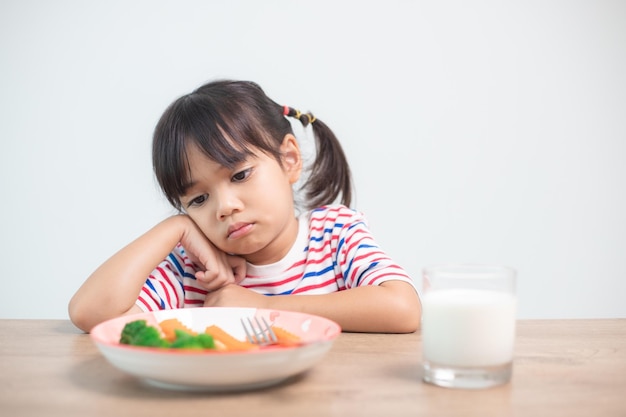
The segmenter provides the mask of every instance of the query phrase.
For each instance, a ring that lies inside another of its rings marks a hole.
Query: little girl
[[[421,311],[419,298],[411,279],[375,242],[361,214],[349,208],[351,197],[350,171],[342,149],[333,132],[315,116],[273,102],[255,82],[217,81],[205,85],[171,104],[156,126],[153,141],[153,163],[156,177],[168,201],[181,213],[165,219],[103,263],[78,290],[69,303],[70,318],[76,326],[85,331],[105,320],[122,315],[162,309],[209,306],[251,307],[298,311],[323,316],[335,321],[346,331],[367,332],[413,332],[419,327]],[[294,200],[294,186],[304,170],[300,148],[287,117],[295,118],[314,131],[317,154],[302,187],[308,202],[301,213]]]

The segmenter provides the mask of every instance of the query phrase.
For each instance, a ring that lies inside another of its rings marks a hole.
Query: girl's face
[[[249,262],[259,265],[273,263],[281,259],[287,254],[297,236],[298,224],[295,218],[292,185],[298,180],[302,167],[300,151],[295,137],[289,134],[285,136],[281,146],[282,160],[282,168],[276,159],[260,151],[239,164],[232,170],[218,164],[207,157],[194,145],[187,149],[187,153],[190,171],[190,181],[185,195],[181,196],[181,203],[186,212],[214,245],[225,252],[242,256]]]

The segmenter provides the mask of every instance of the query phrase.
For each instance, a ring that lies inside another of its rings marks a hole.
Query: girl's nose
[[[219,221],[223,219],[242,209],[242,203],[237,194],[230,190],[222,190],[217,197],[217,210],[216,214]]]

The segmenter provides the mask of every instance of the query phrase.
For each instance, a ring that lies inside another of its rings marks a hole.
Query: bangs
[[[192,93],[174,102],[166,111],[156,127],[153,140],[153,164],[156,176],[162,189],[168,200],[176,209],[181,210],[180,198],[185,192],[190,180],[190,171],[187,153],[190,145],[194,145],[213,161],[223,166],[231,169],[260,150],[280,160],[271,138],[264,134],[264,130],[251,110],[231,101],[216,103],[209,97]]]
[[[255,146],[260,142],[260,138],[252,137],[258,133],[253,129],[243,129],[233,126],[234,121],[225,121],[223,115],[219,113],[196,111],[201,109],[190,109],[183,131],[179,132],[180,139],[183,144],[183,149],[187,149],[189,144],[194,144],[211,160],[227,168],[232,168],[244,160],[253,153],[250,149],[250,145]]]

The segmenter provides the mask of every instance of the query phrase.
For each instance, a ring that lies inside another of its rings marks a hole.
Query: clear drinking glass
[[[485,388],[506,383],[511,380],[516,318],[515,270],[504,266],[460,264],[425,267],[423,271],[422,322],[423,363],[424,381],[435,385],[453,388]]]

